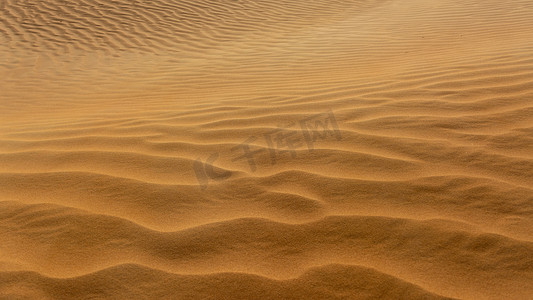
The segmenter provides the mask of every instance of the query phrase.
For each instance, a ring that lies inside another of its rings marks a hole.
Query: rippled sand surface
[[[533,5],[530,0],[335,0],[235,0],[78,0],[0,0],[0,299],[531,299],[533,284]]]

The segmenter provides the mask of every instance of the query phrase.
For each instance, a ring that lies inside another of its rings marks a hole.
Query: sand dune
[[[404,282],[388,275],[367,268],[352,266],[333,265],[312,269],[295,279],[281,281],[253,275],[233,273],[228,273],[212,275],[196,276],[177,275],[147,268],[136,265],[121,265],[84,276],[70,279],[53,279],[29,272],[16,272],[0,274],[0,277],[11,285],[23,285],[36,286],[46,291],[39,295],[44,298],[49,297],[56,299],[63,299],[82,298],[88,296],[106,298],[120,298],[137,297],[142,294],[147,298],[171,297],[193,299],[221,299],[233,298],[246,299],[251,298],[274,299],[300,299],[312,297],[323,299],[336,299],[340,297],[350,296],[355,299],[367,299],[373,297],[440,299],[450,299],[427,292],[415,285]],[[34,289],[29,287],[22,291],[14,291],[18,296],[34,295]],[[160,282],[168,282],[167,289],[153,289],[150,285],[159,285]],[[3,292],[13,292],[7,287]],[[109,284],[110,279],[114,284]]]
[[[102,0],[64,1],[0,0],[0,298],[18,299],[530,299],[533,294],[533,104],[533,2],[525,0],[454,0],[262,1],[168,0],[144,1]]]

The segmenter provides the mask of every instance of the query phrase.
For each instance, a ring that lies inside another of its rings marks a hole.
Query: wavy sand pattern
[[[121,0],[0,0],[0,299],[530,299],[533,294],[533,16],[533,2],[526,0],[405,0],[268,0],[264,1],[180,0],[129,1]],[[250,159],[242,157],[246,146],[254,153]]]

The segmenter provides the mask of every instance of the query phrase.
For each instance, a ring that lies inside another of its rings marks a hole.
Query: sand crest
[[[20,1],[0,0],[0,299],[530,299],[533,294],[533,7],[531,0],[459,0],[256,1],[172,0],[137,1],[115,0]]]

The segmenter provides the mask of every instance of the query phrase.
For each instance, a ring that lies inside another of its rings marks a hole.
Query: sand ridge
[[[533,57],[533,3],[525,0],[480,0],[244,1],[108,1],[98,0],[66,1],[0,0],[0,242],[0,295],[20,299],[138,299],[528,299],[533,292]],[[311,149],[301,125],[328,124],[327,130],[317,127]],[[243,142],[257,153],[252,160],[241,159]]]

